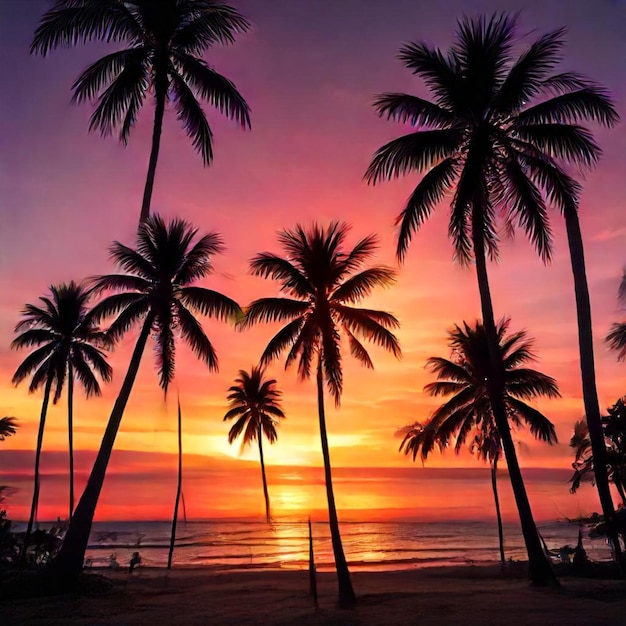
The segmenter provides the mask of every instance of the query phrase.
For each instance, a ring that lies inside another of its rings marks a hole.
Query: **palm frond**
[[[238,304],[230,298],[216,291],[201,287],[187,286],[180,289],[180,300],[186,306],[204,315],[225,321],[229,321],[235,323],[243,318],[243,312]]]
[[[564,45],[564,39],[565,29],[561,28],[543,35],[531,45],[527,51],[520,56],[516,63],[512,66],[493,101],[492,108],[496,111],[506,113],[516,112],[526,102],[537,95],[542,88],[562,88],[568,85],[572,85],[572,77],[563,76],[559,83],[555,80],[547,84],[547,75],[560,60],[560,53]]]
[[[78,354],[91,370],[94,370],[101,379],[106,382],[111,382],[113,372],[112,368],[106,360],[106,357],[103,351],[88,343],[82,343],[74,347],[74,355]]]
[[[174,94],[178,120],[182,122],[184,130],[192,142],[193,147],[202,157],[203,161],[206,166],[210,165],[213,159],[213,150],[212,146],[213,134],[203,110],[192,91],[181,76],[176,72],[171,72],[172,80],[171,87]]]
[[[559,398],[560,394],[557,383],[555,379],[540,372],[531,369],[519,367],[505,372],[505,383],[508,393],[518,398],[527,400],[541,396],[552,398]]]
[[[423,43],[409,43],[402,46],[397,56],[400,61],[415,74],[421,77],[433,93],[438,104],[442,107],[456,113],[461,102],[462,82],[456,67],[456,60],[451,55],[446,57],[437,49],[432,49]]]
[[[175,282],[181,285],[188,285],[196,280],[204,277],[213,271],[213,266],[211,260],[211,256],[222,253],[226,250],[221,237],[218,233],[208,233],[200,238],[191,248],[187,250],[182,263],[175,276]]]
[[[330,393],[333,398],[337,407],[340,405],[341,396],[343,388],[343,383],[342,360],[340,346],[340,338],[338,330],[332,320],[328,320],[326,325],[321,330],[321,355],[324,377]],[[308,344],[303,347],[305,352],[310,352],[311,341],[306,343]],[[308,366],[305,372],[301,372],[301,376],[308,375]],[[302,356],[300,364],[303,362]]]
[[[373,363],[367,351],[346,325],[342,327],[348,338],[351,355],[359,361],[363,365],[369,369],[374,369]]]
[[[23,380],[34,372],[42,367],[47,373],[48,363],[55,348],[55,344],[47,344],[30,353],[18,367],[13,375],[11,382],[15,385],[17,385]]]
[[[138,276],[147,280],[153,280],[155,277],[155,268],[148,259],[135,250],[116,241],[109,248],[110,256],[114,263],[127,272]],[[140,230],[138,238],[139,244],[149,236],[149,232],[145,223],[140,226]]]
[[[401,93],[385,93],[377,96],[373,104],[378,112],[379,116],[401,122],[408,122],[415,126],[430,126],[444,128],[451,126],[458,120],[450,111],[443,107],[418,97]]]
[[[104,56],[86,68],[72,85],[72,102],[79,104],[87,100],[94,100],[104,87],[108,85],[119,76],[126,66],[135,66],[140,63],[144,68],[147,58],[147,48],[141,47],[120,50]],[[144,80],[138,82],[145,92],[147,88],[147,73],[144,73]]]
[[[426,369],[434,373],[441,379],[445,378],[452,382],[456,382],[464,384],[471,382],[471,377],[469,371],[463,366],[441,357],[431,357],[427,360]]]
[[[229,118],[237,121],[242,128],[247,129],[251,128],[249,106],[232,82],[209,67],[203,60],[186,53],[175,53],[174,58],[180,67],[180,77],[192,86],[201,97]]]
[[[94,40],[119,41],[124,39],[132,41],[142,39],[143,31],[131,12],[125,5],[117,0],[100,0],[96,2],[58,2],[42,16],[29,51],[44,56],[51,50],[60,47],[67,47]]]
[[[521,125],[528,124],[557,123],[575,123],[581,120],[591,120],[605,126],[612,127],[619,121],[619,116],[609,94],[598,86],[589,86],[553,98],[530,107],[521,112],[517,116],[517,123]]]
[[[516,414],[522,418],[529,428],[530,432],[537,438],[550,444],[557,443],[557,437],[554,425],[541,413],[537,410],[523,402],[512,397],[508,396],[506,399],[507,404],[513,409]]]
[[[298,300],[283,298],[261,298],[251,303],[245,312],[245,316],[240,325],[243,328],[253,325],[259,322],[273,322],[289,320],[303,316],[311,306],[308,302]]]
[[[309,296],[314,290],[308,278],[289,261],[274,254],[265,252],[257,255],[250,261],[250,266],[252,274],[266,278],[271,278],[280,281],[284,290],[288,293],[305,298]]]
[[[80,351],[75,351],[72,358],[72,366],[74,374],[81,384],[85,391],[86,397],[101,395],[101,388],[92,368],[85,359]],[[109,381],[112,375],[112,368],[106,364],[105,371]]]
[[[144,311],[148,311],[149,303],[147,298],[143,293],[137,292],[125,292],[108,296],[99,302],[91,308],[90,316],[93,321],[97,323],[110,316],[116,315],[130,307]],[[102,280],[101,285],[104,285],[108,277],[98,277],[98,281]]]
[[[230,44],[234,42],[236,34],[247,32],[251,28],[250,24],[236,9],[220,2],[205,2],[196,4],[193,16],[183,22],[176,30],[172,37],[172,45],[174,49],[183,51],[189,54],[199,54],[210,47],[215,43]]]
[[[462,133],[455,129],[445,129],[441,130],[423,130],[400,137],[389,142],[377,150],[364,176],[368,183],[375,185],[380,181],[398,177],[412,171],[421,172],[433,166],[441,160],[454,155],[462,138]]]
[[[457,175],[457,162],[455,158],[449,157],[437,164],[425,174],[410,196],[404,209],[396,221],[396,225],[400,224],[396,254],[398,259],[404,261],[412,236],[430,216],[435,207],[452,187]]]
[[[364,270],[358,274],[352,276],[336,288],[330,296],[331,301],[355,303],[361,300],[370,294],[375,287],[387,287],[394,283],[396,278],[397,272],[392,268],[384,266],[376,266]]]
[[[370,341],[382,347],[387,351],[390,352],[397,358],[401,358],[401,349],[398,341],[394,334],[388,330],[387,325],[399,326],[399,323],[395,317],[385,312],[350,307],[342,305],[333,306],[340,316],[341,322],[352,332],[356,332]],[[380,319],[384,319],[386,323],[382,323]]]
[[[218,361],[216,353],[212,344],[203,330],[201,325],[187,309],[182,304],[178,303],[176,309],[176,313],[181,332],[181,335],[184,340],[191,348],[197,358],[206,363],[210,371],[218,372]]]
[[[153,326],[154,354],[156,367],[160,385],[166,395],[170,384],[173,381],[175,372],[175,356],[176,350],[173,332],[173,321],[171,312],[169,307],[164,307],[156,314]]]
[[[618,360],[626,360],[626,322],[622,323],[614,323],[611,328],[611,329],[606,338],[610,348],[618,353]]]
[[[13,435],[17,433],[18,423],[17,418],[10,416],[0,418],[0,441],[2,441],[8,437]]]
[[[516,134],[520,139],[552,157],[561,159],[587,167],[591,167],[597,163],[602,152],[589,130],[575,124],[549,123],[547,124],[526,124],[516,129]]]
[[[279,331],[276,334],[269,342],[263,353],[260,361],[262,365],[267,365],[273,360],[279,357],[282,352],[289,347],[294,345],[298,337],[305,322],[305,317],[300,317],[290,322]]]
[[[121,72],[111,81],[109,85],[101,94],[98,99],[98,103],[90,119],[89,131],[98,130],[103,137],[112,134],[115,128],[122,125],[124,130],[121,137],[124,141],[127,137],[129,128],[123,125],[124,120],[130,110],[136,112],[141,105],[148,87],[146,67],[141,60],[132,58],[132,62],[127,62]]]
[[[526,233],[544,262],[549,262],[552,255],[552,235],[546,208],[540,191],[526,174],[515,158],[508,158],[504,169],[508,180],[506,186],[505,201],[510,217],[515,217]]]
[[[30,347],[47,343],[53,344],[61,339],[60,334],[47,329],[37,328],[30,328],[15,338],[11,343],[11,349],[21,349],[26,347]]]

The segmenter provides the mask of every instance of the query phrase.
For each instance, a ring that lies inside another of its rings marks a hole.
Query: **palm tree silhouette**
[[[626,360],[626,322],[621,323],[614,323],[606,339],[611,349],[618,352],[618,360]],[[622,278],[618,294],[618,298],[622,303],[626,304],[626,270],[625,268]]]
[[[242,448],[258,440],[267,523],[271,521],[270,510],[270,503],[267,486],[262,443],[263,434],[271,445],[277,440],[276,427],[285,416],[280,403],[281,392],[277,389],[275,379],[264,379],[264,371],[261,366],[251,367],[250,374],[244,370],[239,370],[239,376],[235,381],[236,385],[230,387],[228,397],[230,407],[224,417],[224,421],[236,419],[228,434],[228,441],[232,444],[235,439],[242,435]]]
[[[97,376],[107,383],[111,380],[112,370],[100,348],[108,345],[107,339],[98,327],[88,308],[90,292],[85,286],[73,281],[50,287],[50,294],[40,297],[41,305],[26,304],[22,312],[24,318],[15,326],[15,332],[19,334],[10,345],[14,349],[38,347],[27,356],[14,373],[12,381],[16,386],[30,375],[29,393],[34,392],[43,386],[44,394],[39,425],[35,458],[33,498],[23,546],[21,561],[24,562],[37,510],[40,489],[39,466],[49,399],[54,386],[53,403],[58,402],[67,381],[69,458],[69,519],[72,515],[74,507],[73,409],[73,387],[75,378],[82,384],[87,397],[100,395],[101,391]]]
[[[96,39],[126,42],[128,47],[105,56],[90,65],[72,85],[73,102],[95,101],[97,105],[90,121],[89,131],[98,130],[103,137],[119,130],[119,140],[126,146],[130,132],[149,93],[153,95],[155,108],[151,151],[139,222],[145,221],[149,214],[166,104],[170,102],[194,147],[207,167],[213,160],[213,134],[199,100],[204,100],[245,128],[250,128],[249,107],[232,82],[217,72],[202,59],[201,55],[214,44],[232,44],[237,34],[246,32],[250,26],[247,20],[235,9],[220,1],[155,0],[59,0],[43,15],[31,45],[31,52],[45,56],[50,50]]]
[[[4,440],[8,437],[16,434],[18,426],[17,418],[9,416],[0,418],[0,441]]]
[[[498,257],[497,214],[504,215],[504,231],[511,232],[517,224],[524,230],[545,262],[551,258],[552,240],[546,204],[554,204],[565,215],[576,287],[585,405],[593,437],[601,424],[597,401],[593,412],[595,381],[588,341],[591,336],[589,306],[584,314],[584,261],[577,214],[580,186],[563,170],[560,160],[591,167],[601,153],[590,132],[574,122],[586,118],[611,127],[619,118],[606,92],[575,72],[553,74],[564,43],[562,28],[539,37],[519,58],[513,58],[512,47],[515,42],[515,18],[505,15],[460,20],[455,44],[446,53],[422,43],[408,43],[400,49],[399,59],[424,81],[434,95],[434,102],[401,93],[388,93],[378,96],[374,104],[381,116],[415,125],[418,130],[387,143],[377,151],[364,177],[373,184],[414,171],[425,172],[399,217],[398,258],[403,261],[411,239],[446,194],[453,191],[449,234],[454,244],[456,260],[465,265],[475,262],[481,300],[481,306],[493,369],[497,372],[498,346],[486,261]],[[502,440],[530,563],[529,574],[535,584],[554,584],[556,579],[540,543],[511,438],[502,399],[503,381],[498,373],[488,384],[494,415]],[[606,476],[598,474],[598,484],[604,510],[610,515],[612,507]],[[545,96],[549,98],[529,107],[528,103]]]
[[[351,354],[367,367],[374,368],[371,359],[357,335],[382,347],[399,357],[401,353],[398,341],[390,330],[399,326],[397,319],[387,312],[353,307],[376,287],[392,284],[396,271],[384,266],[375,266],[357,272],[373,255],[377,247],[377,237],[369,236],[358,242],[352,250],[347,250],[345,241],[349,228],[345,223],[332,222],[326,229],[317,224],[307,229],[299,225],[292,230],[282,230],[278,237],[285,254],[285,258],[268,252],[259,253],[251,260],[251,269],[254,275],[278,280],[287,298],[264,298],[254,301],[247,310],[244,324],[290,321],[270,341],[261,357],[261,365],[265,365],[289,348],[286,367],[298,360],[298,374],[301,379],[309,378],[314,367],[316,371],[319,421],[332,544],[338,579],[339,603],[343,606],[354,605],[355,597],[341,539],[334,497],[324,406],[324,379],[335,402],[339,407],[342,390],[342,360],[340,339],[343,334],[349,343]]]
[[[615,486],[622,501],[622,505],[626,507],[626,395],[608,409],[607,415],[603,417],[603,426],[606,450],[607,468],[609,479]],[[586,420],[581,420],[576,422],[573,435],[570,441],[570,445],[575,451],[575,459],[572,465],[574,470],[571,480],[571,492],[574,493],[579,488],[581,483],[587,476],[594,476],[594,458]]]
[[[116,315],[107,332],[112,342],[116,342],[138,323],[141,328],[124,380],[109,419],[99,450],[86,486],[74,513],[60,552],[50,566],[50,574],[56,574],[63,583],[74,580],[80,573],[96,507],[119,426],[138,371],[142,355],[149,336],[153,336],[159,384],[166,394],[175,372],[175,333],[211,371],[218,371],[218,361],[214,348],[194,314],[199,314],[224,320],[236,320],[243,314],[236,302],[220,293],[194,284],[213,271],[211,258],[224,250],[221,237],[214,232],[198,237],[198,231],[184,220],[176,219],[167,224],[157,215],[148,218],[138,229],[136,250],[116,241],[110,248],[111,259],[126,273],[101,276],[93,279],[93,292],[113,291],[118,292],[106,297],[92,309],[92,317],[97,320]]]
[[[497,465],[502,453],[501,439],[494,417],[486,382],[492,376],[486,331],[483,324],[477,323],[471,326],[464,322],[462,327],[456,325],[448,334],[453,356],[451,360],[439,357],[430,357],[426,367],[437,375],[438,381],[426,385],[425,389],[431,396],[452,396],[436,410],[426,424],[416,424],[408,429],[399,449],[416,458],[418,452],[424,462],[436,445],[443,451],[450,446],[452,437],[456,439],[454,448],[457,455],[470,435],[474,435],[470,442],[471,450],[490,463],[492,485],[497,517],[501,559],[504,563],[503,536],[496,477]],[[525,366],[534,359],[532,344],[525,331],[509,333],[510,319],[497,323],[500,367],[505,384],[504,403],[508,419],[517,429],[526,424],[534,436],[550,444],[556,443],[557,439],[553,424],[540,412],[528,405],[525,401],[542,396],[553,398],[560,396],[555,379]]]

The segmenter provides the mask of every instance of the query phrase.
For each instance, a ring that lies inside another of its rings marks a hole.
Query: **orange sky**
[[[360,179],[375,149],[404,130],[377,118],[370,104],[374,93],[398,90],[425,96],[422,85],[393,58],[400,42],[424,38],[445,47],[453,34],[455,16],[471,6],[455,0],[435,9],[401,1],[316,3],[243,1],[235,3],[256,27],[230,48],[213,50],[209,62],[235,82],[252,107],[253,132],[245,133],[216,114],[210,117],[216,137],[214,166],[205,170],[170,111],[166,118],[152,208],[168,217],[181,215],[202,229],[222,232],[229,251],[216,260],[217,273],[206,283],[245,304],[257,297],[276,294],[276,285],[247,274],[247,260],[259,250],[277,250],[275,231],[302,221],[341,219],[352,221],[354,239],[376,231],[382,239],[378,262],[394,264],[395,218],[416,181],[415,176],[371,188]],[[53,283],[110,271],[106,249],[113,238],[132,244],[145,176],[152,114],[145,109],[127,147],[86,134],[90,107],[69,105],[69,87],[80,69],[107,50],[102,44],[55,52],[45,59],[27,56],[28,43],[45,3],[10,1],[1,6],[0,38],[7,63],[2,63],[2,126],[0,270],[0,414],[20,417],[20,434],[0,444],[0,483],[7,474],[21,490],[10,501],[12,516],[24,518],[31,491],[25,477],[32,461],[41,397],[11,386],[10,377],[24,355],[10,352],[9,346],[22,304],[34,301]],[[443,207],[416,237],[395,287],[375,294],[366,305],[392,311],[401,321],[402,362],[372,348],[376,371],[367,371],[346,357],[344,398],[339,412],[329,406],[328,424],[333,464],[345,473],[356,466],[370,478],[355,485],[338,478],[338,502],[345,510],[364,509],[373,517],[391,509],[435,517],[450,506],[450,497],[425,473],[419,487],[381,477],[381,468],[411,468],[411,463],[398,453],[394,430],[410,421],[427,418],[436,403],[421,391],[430,378],[423,365],[430,355],[447,355],[446,330],[455,322],[475,320],[480,311],[474,273],[452,264],[452,251],[447,236],[447,209]],[[166,405],[147,350],[117,441],[98,518],[168,517],[175,488],[175,391],[179,388],[184,411],[188,504],[196,516],[261,514],[262,501],[255,449],[239,455],[239,446],[226,443],[225,392],[239,370],[255,363],[275,327],[265,326],[240,334],[220,323],[206,324],[220,359],[220,374],[209,375],[184,348],[178,352],[177,382]],[[522,467],[569,469],[572,457],[567,445],[574,421],[582,417],[573,290],[564,229],[554,214],[555,253],[552,265],[544,268],[523,236],[503,243],[501,264],[489,267],[496,315],[511,315],[514,329],[527,328],[536,341],[538,368],[557,379],[564,398],[537,404],[556,425],[560,443],[550,449],[519,434]],[[626,128],[624,124],[596,135],[606,154],[597,171],[586,175],[581,213],[593,310],[600,402],[604,408],[624,393],[625,364],[618,364],[601,339],[612,323],[622,317],[616,301],[626,235],[623,200],[626,195]],[[276,445],[266,451],[275,513],[323,509],[324,492],[317,474],[305,469],[321,465],[313,383],[298,383],[294,372],[276,365],[271,371],[284,391],[287,416]],[[578,1],[559,12],[555,3],[530,2],[522,18],[523,32],[569,26],[569,44],[563,68],[589,74],[612,91],[624,118],[626,60],[619,54],[625,11],[621,3]],[[87,402],[77,393],[75,443],[82,473],[87,471],[126,369],[133,333],[110,356],[115,376],[102,398]],[[42,512],[52,517],[65,511],[66,408],[63,400],[50,410],[44,443],[44,471],[50,475],[42,488]],[[574,515],[598,505],[591,487],[584,486],[582,496],[570,496],[564,483],[547,493],[536,479],[534,506],[550,517],[555,500],[560,511]],[[465,488],[456,483],[453,509],[463,511],[489,497],[488,487],[477,483]],[[469,454],[433,456],[427,467],[481,467]],[[472,2],[471,10],[503,9],[503,2]],[[290,482],[289,467],[300,477]]]

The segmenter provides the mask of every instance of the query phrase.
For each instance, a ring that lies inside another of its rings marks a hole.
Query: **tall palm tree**
[[[8,437],[16,434],[18,426],[17,422],[17,418],[8,416],[0,419],[0,441],[4,440]]]
[[[123,382],[106,427],[102,442],[85,488],[72,518],[61,550],[48,571],[64,583],[73,581],[80,573],[95,511],[120,423],[138,371],[143,352],[149,336],[153,336],[157,370],[161,387],[166,394],[175,372],[175,337],[180,338],[211,371],[218,371],[218,360],[214,348],[194,314],[199,314],[231,321],[242,315],[240,307],[231,299],[217,292],[194,284],[212,272],[212,256],[224,250],[220,235],[211,233],[198,237],[198,231],[184,220],[176,219],[167,224],[158,216],[151,216],[140,226],[137,236],[136,250],[116,241],[110,248],[111,259],[126,273],[101,276],[93,279],[93,292],[113,291],[118,292],[106,297],[93,308],[92,317],[97,320],[117,315],[106,332],[113,342],[119,341],[133,326],[140,325],[140,332]]]
[[[618,360],[626,360],[626,322],[614,323],[606,339],[611,349],[618,352]],[[618,294],[618,298],[622,303],[626,304],[626,270],[625,268],[622,278]]]
[[[262,442],[263,434],[271,445],[276,441],[277,437],[276,427],[285,416],[280,403],[281,392],[277,389],[275,379],[264,379],[264,370],[261,366],[251,367],[250,373],[240,369],[239,374],[235,381],[237,384],[229,388],[227,398],[231,406],[224,417],[224,421],[236,419],[228,434],[229,444],[242,435],[242,447],[258,440],[267,523],[271,521],[270,510],[270,503],[266,478]]]
[[[591,335],[589,310],[584,311],[584,262],[577,214],[580,186],[561,167],[561,160],[591,167],[599,158],[600,150],[589,131],[575,122],[585,118],[611,127],[619,118],[607,93],[576,73],[552,73],[564,44],[562,29],[540,36],[520,57],[515,58],[511,49],[515,43],[515,18],[505,15],[460,20],[455,44],[445,52],[422,43],[408,43],[400,49],[399,58],[407,67],[424,80],[434,96],[434,101],[400,93],[380,94],[374,104],[380,115],[401,122],[410,122],[417,130],[388,143],[377,151],[365,175],[371,184],[415,171],[424,173],[399,217],[398,258],[403,261],[413,234],[417,231],[448,192],[453,192],[449,232],[454,245],[456,260],[465,265],[475,263],[492,368],[497,371],[498,347],[494,314],[487,272],[487,258],[497,258],[499,241],[497,215],[504,215],[504,230],[510,233],[517,224],[526,232],[544,261],[551,259],[552,241],[546,206],[553,203],[566,218],[578,303],[585,404],[593,440],[597,439],[600,422],[589,342]],[[537,584],[553,584],[556,580],[540,543],[511,438],[502,397],[503,381],[497,373],[489,382],[489,392],[514,491],[530,563],[530,578]],[[613,510],[605,474],[597,475],[602,504],[609,518]]]
[[[97,376],[108,383],[112,376],[112,370],[100,348],[107,345],[106,337],[99,329],[88,308],[90,292],[85,286],[73,281],[50,287],[50,293],[40,298],[42,306],[27,304],[22,312],[24,318],[15,326],[15,332],[20,333],[10,345],[14,349],[38,347],[24,359],[13,375],[12,382],[16,385],[31,376],[29,392],[34,392],[43,386],[44,394],[39,425],[35,458],[33,498],[23,546],[22,563],[25,558],[37,510],[40,487],[39,466],[49,399],[54,386],[53,403],[58,402],[67,381],[69,462],[69,517],[71,518],[74,507],[73,407],[73,387],[75,378],[82,384],[87,397],[100,395],[101,391]]]
[[[287,350],[286,368],[297,360],[299,378],[308,379],[315,367],[316,373],[319,422],[329,514],[329,524],[338,579],[339,603],[343,606],[353,605],[355,597],[342,545],[334,496],[324,408],[324,380],[337,407],[340,403],[343,376],[342,371],[341,336],[348,341],[351,354],[367,367],[373,368],[372,360],[357,335],[385,348],[397,357],[401,355],[399,343],[390,329],[399,327],[397,319],[387,312],[353,307],[376,287],[392,284],[396,271],[384,266],[362,267],[373,255],[377,247],[376,236],[363,237],[350,251],[346,246],[348,224],[333,222],[326,228],[316,224],[307,229],[299,225],[292,230],[284,230],[277,235],[286,257],[267,252],[260,253],[251,260],[252,274],[280,281],[280,289],[288,298],[260,298],[251,304],[246,313],[245,324],[289,321],[270,341],[261,357],[261,365],[265,365]]]
[[[247,20],[235,9],[222,2],[214,0],[59,0],[43,15],[31,45],[31,52],[45,56],[50,50],[96,39],[124,42],[128,47],[106,55],[89,66],[72,85],[73,102],[95,101],[97,105],[91,117],[89,131],[98,130],[103,137],[119,130],[119,139],[125,145],[148,94],[154,98],[154,118],[151,151],[141,210],[140,222],[148,218],[159,152],[163,121],[167,103],[171,103],[190,140],[207,167],[213,160],[213,134],[199,100],[204,100],[245,128],[250,128],[249,107],[232,82],[217,72],[202,59],[201,55],[213,45],[233,43],[237,34],[246,32],[250,26]]]
[[[451,360],[432,356],[427,363],[427,368],[437,375],[438,381],[426,385],[425,389],[431,396],[453,396],[436,410],[425,425],[417,424],[408,429],[399,449],[416,458],[419,451],[424,461],[437,444],[442,451],[448,448],[452,438],[456,439],[454,449],[457,454],[473,432],[470,448],[484,460],[489,461],[499,532],[501,559],[504,563],[503,537],[496,478],[498,462],[502,452],[501,438],[494,417],[486,382],[492,377],[485,326],[480,323],[470,326],[464,322],[463,327],[456,326],[448,334],[453,356]],[[499,351],[499,365],[505,385],[504,402],[508,419],[517,429],[525,423],[535,437],[553,445],[557,440],[553,424],[540,412],[528,405],[525,401],[542,396],[553,398],[560,396],[555,379],[525,366],[534,359],[532,344],[525,331],[508,333],[510,320],[498,322],[497,331]]]

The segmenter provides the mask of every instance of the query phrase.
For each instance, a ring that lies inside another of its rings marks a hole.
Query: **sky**
[[[458,16],[521,10],[519,33],[530,37],[566,25],[568,43],[560,69],[583,72],[611,91],[622,118],[626,117],[626,55],[622,54],[626,4],[613,0],[416,2],[412,0],[237,0],[232,2],[254,25],[231,46],[211,49],[204,59],[235,83],[252,108],[252,132],[245,132],[213,110],[208,113],[215,137],[215,164],[204,169],[171,110],[166,116],[151,210],[166,217],[183,216],[204,232],[218,231],[228,250],[215,260],[216,273],[204,283],[245,305],[257,297],[278,295],[277,284],[249,275],[248,260],[261,250],[279,251],[276,232],[296,225],[342,219],[352,224],[351,242],[377,232],[382,243],[375,262],[394,265],[395,219],[420,176],[413,175],[371,188],[361,179],[375,149],[408,129],[377,117],[371,104],[376,93],[399,91],[427,97],[426,87],[394,58],[401,43],[420,40],[445,48],[451,43]],[[107,250],[112,240],[133,243],[147,168],[152,120],[151,106],[143,108],[127,147],[87,132],[91,106],[70,104],[70,85],[83,68],[113,48],[99,43],[54,51],[44,59],[27,54],[33,32],[48,3],[41,0],[4,0],[0,5],[0,214],[0,414],[19,417],[20,433],[0,444],[0,482],[16,488],[7,503],[12,518],[25,519],[31,495],[32,467],[42,393],[28,394],[27,383],[13,388],[10,377],[26,354],[9,349],[23,304],[35,302],[53,284],[112,271]],[[326,407],[338,507],[345,517],[398,517],[479,516],[491,502],[487,469],[468,453],[431,455],[425,469],[398,452],[397,428],[428,417],[438,403],[422,391],[433,376],[423,367],[429,356],[450,356],[445,334],[454,323],[476,320],[480,314],[475,274],[453,263],[447,232],[448,209],[445,202],[416,236],[395,285],[370,296],[365,306],[392,311],[400,320],[401,361],[372,347],[373,372],[345,357],[342,407]],[[277,326],[262,326],[243,333],[211,320],[204,325],[219,354],[219,373],[211,374],[183,347],[177,353],[176,381],[166,400],[158,387],[151,351],[147,350],[117,438],[96,519],[168,518],[176,489],[176,393],[183,406],[186,502],[190,517],[261,516],[263,504],[256,449],[244,450],[227,442],[226,392],[240,369],[254,365]],[[572,458],[568,443],[575,421],[583,417],[572,279],[564,226],[553,212],[554,259],[545,267],[523,235],[502,242],[500,263],[488,267],[496,316],[511,316],[513,329],[526,329],[535,340],[536,368],[556,378],[563,397],[535,404],[555,423],[559,444],[548,447],[517,431],[514,435],[537,517],[573,516],[599,508],[595,492],[589,484],[571,496],[566,485]],[[599,398],[604,409],[625,393],[626,365],[618,362],[602,340],[612,323],[626,316],[616,301],[626,242],[626,125],[593,131],[605,154],[598,168],[581,176],[584,187],[580,213],[592,303]],[[284,393],[285,420],[275,446],[265,446],[270,494],[275,515],[323,514],[324,496],[314,382],[298,382],[296,372],[278,363],[269,370]],[[77,489],[84,484],[127,366],[136,334],[131,332],[109,357],[115,376],[100,398],[87,400],[76,392],[75,425]],[[40,518],[62,516],[67,507],[67,411],[64,397],[49,410],[43,446]],[[503,477],[505,517],[514,518],[514,506]]]

